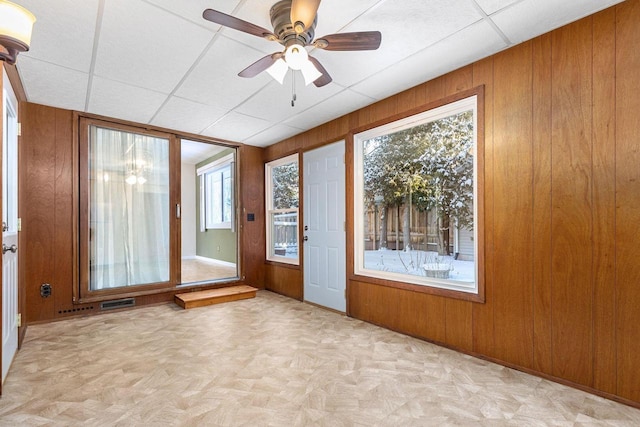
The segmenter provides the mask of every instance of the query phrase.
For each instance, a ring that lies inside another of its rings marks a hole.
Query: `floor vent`
[[[103,302],[100,305],[101,310],[107,310],[123,308],[128,307],[135,307],[135,298],[127,298],[123,299]]]

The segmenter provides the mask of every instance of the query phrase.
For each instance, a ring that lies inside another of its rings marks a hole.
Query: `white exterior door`
[[[7,77],[3,71],[3,108],[4,114],[3,121],[2,184],[3,201],[2,248],[2,275],[2,382],[4,380],[17,350],[18,342],[18,267],[17,240],[18,232],[17,205],[17,149],[18,145],[17,128],[17,101]]]
[[[304,153],[304,225],[303,230],[304,240],[304,299],[309,302],[330,308],[342,312],[346,312],[346,242],[345,219],[345,187],[344,140]]]

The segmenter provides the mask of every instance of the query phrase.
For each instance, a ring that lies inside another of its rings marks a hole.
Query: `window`
[[[233,164],[234,155],[230,154],[220,159],[217,159],[197,169],[197,173],[200,181],[200,226],[201,232],[210,229],[231,229],[233,216]]]
[[[407,284],[418,285],[471,294],[479,294],[478,181],[480,175],[478,157],[477,94],[358,134],[354,136],[354,270],[355,274]]]
[[[299,188],[298,155],[296,154],[266,164],[266,223],[267,259],[297,265],[299,261],[298,248],[298,220]]]

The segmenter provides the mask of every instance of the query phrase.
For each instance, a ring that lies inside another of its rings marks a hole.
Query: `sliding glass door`
[[[178,231],[179,207],[176,202],[178,193],[172,175],[172,163],[176,161],[176,146],[179,155],[179,148],[172,135],[150,132],[82,118],[80,145],[80,199],[81,213],[80,260],[81,298],[86,299],[107,295],[143,292],[160,287],[174,286],[180,278],[176,267],[179,263]]]

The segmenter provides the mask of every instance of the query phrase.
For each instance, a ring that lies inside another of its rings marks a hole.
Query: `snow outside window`
[[[427,286],[474,294],[478,294],[477,181],[477,97],[476,95],[354,135],[354,252],[354,274],[400,282]]]
[[[270,162],[265,165],[266,199],[266,251],[268,260],[299,265],[298,241],[299,174],[298,169],[298,154],[290,156]]]

